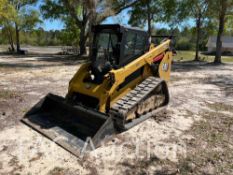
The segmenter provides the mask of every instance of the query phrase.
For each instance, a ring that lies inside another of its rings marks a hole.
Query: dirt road
[[[79,67],[80,61],[73,59],[68,59],[62,56],[40,56],[17,57],[0,55],[0,158],[0,174],[114,174],[193,174],[233,174],[233,71],[233,64],[228,64],[217,66],[205,63],[195,63],[191,62],[175,63],[169,85],[171,100],[167,113],[155,117],[148,120],[126,132],[116,135],[112,139],[105,142],[105,145],[90,153],[84,154],[84,157],[75,157],[39,134],[19,122],[20,119],[27,110],[41,98],[49,92],[64,96],[66,93],[69,80]]]

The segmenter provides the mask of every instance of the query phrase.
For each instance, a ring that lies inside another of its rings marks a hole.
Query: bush
[[[191,41],[187,38],[182,37],[177,41],[176,45],[176,49],[179,50],[192,50],[194,48],[194,44],[191,42],[193,41]]]

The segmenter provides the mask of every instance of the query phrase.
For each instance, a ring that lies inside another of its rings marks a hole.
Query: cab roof
[[[95,32],[101,31],[101,30],[105,29],[118,30],[120,32],[128,31],[129,30],[138,32],[147,33],[147,32],[137,27],[130,27],[118,24],[99,24],[101,25],[96,25],[92,27],[92,31]]]

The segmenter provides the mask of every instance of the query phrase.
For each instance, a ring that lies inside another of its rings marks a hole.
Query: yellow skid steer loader
[[[150,38],[145,31],[135,28],[126,27],[116,24],[112,25],[97,25],[92,28],[94,34],[90,60],[88,63],[83,64],[71,80],[69,84],[68,92],[65,98],[51,94],[49,94],[37,104],[23,117],[22,121],[45,136],[51,139],[59,145],[77,156],[80,154],[80,150],[84,147],[87,139],[91,139],[92,143],[96,147],[100,146],[101,142],[104,138],[113,134],[127,130],[163,110],[168,105],[169,99],[169,94],[166,81],[169,80],[171,67],[172,57],[171,38],[163,39],[159,44],[155,45],[149,42]]]

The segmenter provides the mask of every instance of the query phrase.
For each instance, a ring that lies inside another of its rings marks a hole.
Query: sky
[[[43,19],[43,18],[41,15],[41,20],[44,22],[36,27],[41,27],[45,30],[47,31],[52,30],[60,30],[64,28],[64,23],[60,20],[55,20]],[[39,0],[35,6],[31,7],[33,9],[40,11],[40,7],[42,4],[42,0]]]
[[[106,19],[103,23],[106,24],[113,24],[118,23],[123,25],[128,26],[129,17],[128,10],[125,10],[116,16],[110,17]],[[43,29],[47,31],[52,30],[59,30],[64,29],[65,25],[64,24],[61,20],[43,19],[42,18],[43,23],[38,26],[39,27],[45,28]],[[179,29],[181,29],[185,26],[194,26],[195,23],[194,22],[192,19],[190,19],[180,24],[179,25]],[[159,22],[154,25],[156,29],[157,28],[169,28],[169,26],[167,24]],[[38,11],[41,4],[42,4],[41,1],[38,2],[35,8],[36,8]],[[147,29],[147,25],[146,24],[144,28],[145,30]]]
[[[127,10],[125,10],[123,11],[119,14],[116,16],[107,18],[103,23],[106,24],[110,24],[119,23],[123,25],[128,25],[129,15],[127,14]],[[46,30],[60,30],[64,28],[65,27],[63,22],[60,20],[47,20],[43,19],[43,24],[40,25],[40,27],[44,28]]]
[[[45,30],[47,31],[52,30],[59,30],[64,29],[64,23],[60,20],[43,20],[43,24],[40,25],[40,27],[41,27]]]
[[[43,19],[43,23],[38,26],[44,28],[44,30],[48,31],[51,30],[60,30],[65,28],[64,23],[60,20],[47,20]],[[121,14],[114,17],[110,17],[106,19],[103,23],[104,24],[112,24],[119,23],[126,26],[130,26],[128,24],[129,17],[128,15],[122,16],[121,17]],[[194,26],[194,21],[191,19],[188,20],[180,24],[179,27],[181,29],[185,26]],[[169,26],[167,24],[158,22],[160,23],[158,23],[155,24],[155,28],[169,28]],[[147,29],[147,25],[145,25],[145,29]]]

